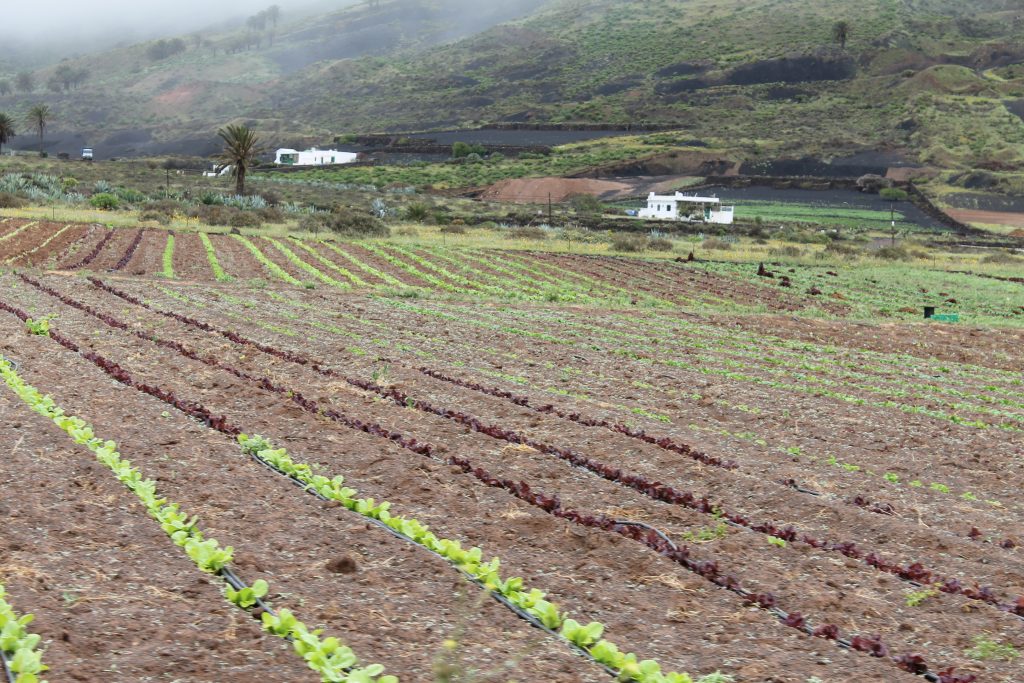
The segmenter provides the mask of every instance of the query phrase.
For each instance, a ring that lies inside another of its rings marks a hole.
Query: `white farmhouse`
[[[315,166],[352,163],[357,160],[358,154],[350,152],[343,152],[335,150],[319,150],[314,147],[305,151],[284,148],[277,149],[275,163],[279,165],[298,166]]]
[[[658,195],[651,191],[648,197],[648,204],[646,208],[639,211],[638,216],[645,219],[672,220],[687,222],[697,222],[721,224],[732,224],[734,220],[734,206],[722,206],[719,198],[712,197],[690,196],[677,192],[672,195]]]

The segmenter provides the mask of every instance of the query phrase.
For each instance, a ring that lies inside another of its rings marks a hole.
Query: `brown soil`
[[[955,219],[961,222],[971,224],[976,224],[999,225],[1017,227],[1024,227],[1024,213],[1018,213],[994,211],[959,209],[948,208],[944,211]]]
[[[591,179],[573,179],[553,177],[547,178],[511,179],[499,181],[483,193],[481,198],[488,201],[509,202],[536,204],[546,204],[549,200],[558,203],[563,202],[572,196],[582,194],[599,196],[631,190],[631,185],[625,182]]]
[[[207,288],[180,288],[204,306],[188,306],[140,283],[116,285],[211,324],[306,355],[346,376],[379,378],[417,398],[628,470],[691,491],[751,520],[790,524],[819,538],[846,541],[900,563],[920,562],[947,577],[990,585],[1003,602],[1024,592],[1024,559],[992,541],[1019,534],[1019,435],[757,383],[744,377],[776,382],[775,348],[764,346],[767,361],[707,341],[737,329],[734,322],[674,313],[635,319],[607,310],[425,302],[421,306],[447,313],[444,319],[404,311],[380,301],[320,290],[293,292],[306,307],[288,314],[285,304],[260,292],[242,294],[253,306],[227,304]],[[140,330],[145,340],[119,331],[26,285],[3,291],[16,306],[59,308],[59,329],[145,380],[203,404],[249,431],[264,433],[368,495],[389,500],[445,533],[485,547],[510,572],[552,592],[566,609],[607,623],[612,640],[674,668],[705,672],[720,668],[742,680],[916,680],[891,664],[805,636],[633,541],[563,521],[380,437],[354,431],[215,366],[195,361],[148,341],[152,334],[184,344],[204,357],[263,377],[358,419],[380,423],[558,498],[570,509],[648,522],[679,540],[717,524],[712,515],[665,503],[565,464],[553,456],[466,428],[461,423],[354,389],[346,383],[54,276],[45,283]],[[181,417],[155,418],[164,407],[131,390],[111,387],[98,370],[44,339],[15,335],[7,344],[38,384],[124,441],[141,468],[157,473],[168,494],[199,514],[221,539],[237,545],[241,568],[269,573],[334,631],[350,623],[331,616],[329,597],[354,576],[373,565],[380,581],[345,595],[356,624],[373,624],[376,610],[388,626],[343,636],[360,654],[416,680],[423,661],[405,657],[398,642],[431,642],[454,622],[423,630],[451,605],[451,571],[383,539],[359,540],[374,531],[308,506],[286,482],[278,484],[243,459],[225,438]],[[941,593],[913,609],[904,600],[916,586],[852,558],[797,542],[777,549],[761,534],[729,528],[715,541],[691,544],[694,556],[718,564],[750,590],[773,592],[783,608],[851,634],[879,633],[895,653],[920,652],[932,666],[978,672],[987,681],[1012,682],[1018,676],[1010,665],[964,657],[974,635],[984,632],[1013,640],[1020,620],[979,601]],[[736,471],[710,467],[650,444],[425,376],[416,369],[426,364],[445,373],[528,397],[531,405],[555,404],[565,411],[636,425],[741,465]],[[829,386],[856,396],[914,402],[918,383],[946,387],[914,366],[897,378],[888,397],[864,392],[900,368],[859,352],[862,326],[833,322],[829,340],[876,377]],[[469,653],[485,645],[511,657],[531,636],[497,606],[475,608]],[[526,680],[589,680],[594,675],[551,639],[540,639],[517,673]],[[964,393],[983,392],[992,381],[1013,394],[1015,386],[982,363],[957,369]],[[974,494],[977,502],[885,482],[882,472],[925,477]],[[909,345],[926,340],[944,354],[959,344],[908,324],[887,333]],[[877,514],[850,502],[859,495],[892,505],[892,514]],[[876,474],[849,471],[825,462],[829,452]],[[60,356],[65,375],[37,361],[44,349]],[[799,340],[806,332],[783,325],[773,333]],[[332,539],[347,552],[323,554],[321,539]],[[783,483],[791,478],[821,495],[802,494]],[[517,335],[512,328],[553,335],[563,341]],[[347,328],[336,336],[308,322]],[[786,455],[793,445],[817,459]],[[616,352],[624,347],[642,351],[637,359]],[[695,369],[664,363],[670,360],[695,362]],[[768,448],[740,434],[752,431]],[[704,374],[705,368],[741,375]],[[970,538],[972,525],[986,538]]]
[[[202,574],[169,540],[130,493],[86,449],[77,447],[47,420],[35,414],[5,388],[0,398],[0,436],[8,446],[0,472],[0,484],[8,494],[0,505],[5,527],[0,539],[0,580],[17,612],[36,615],[30,631],[42,635],[49,680],[66,681],[108,681],[113,670],[121,680],[178,680],[243,682],[263,679],[313,681],[316,677],[294,656],[285,642],[262,633],[259,625],[222,599],[219,581]],[[12,353],[16,347],[5,345],[5,352]]]

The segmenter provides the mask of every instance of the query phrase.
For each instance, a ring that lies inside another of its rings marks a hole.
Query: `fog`
[[[29,3],[5,3],[2,18],[5,48],[7,52],[27,51],[37,58],[44,52],[55,57],[94,48],[98,49],[128,42],[197,31],[228,21],[241,20],[276,3],[285,15],[290,11],[301,11],[312,5],[341,7],[350,4],[350,0],[330,3],[307,0],[175,0],[102,0],[96,3],[86,3],[79,0],[49,0],[40,5]]]

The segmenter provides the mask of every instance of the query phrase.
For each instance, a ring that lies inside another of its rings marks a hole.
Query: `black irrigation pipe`
[[[646,529],[654,533],[664,541],[674,551],[678,551],[678,547],[665,533],[654,527],[645,523],[632,521],[614,520],[614,524],[621,526],[633,526]]]
[[[16,683],[16,678],[13,672],[11,671],[8,658],[7,653],[0,648],[0,661],[2,665],[7,683]]]
[[[789,615],[774,607],[774,597],[754,594],[743,588],[731,577],[721,577],[715,568],[715,577],[708,577],[701,568],[685,558],[674,557],[681,551],[672,551],[670,547],[663,551],[650,542],[625,533],[625,528],[633,525],[616,525],[614,520],[607,520],[612,525],[605,530],[612,530],[643,543],[662,555],[666,555],[689,570],[706,578],[716,585],[749,600],[750,604],[755,605],[781,618],[784,625],[809,633],[813,637],[819,632],[829,634],[821,636],[835,641],[841,648],[844,642],[839,640],[837,629],[831,625],[823,625],[817,630],[809,630],[805,618],[798,613]],[[607,528],[600,521],[588,522],[576,511],[562,509],[556,498],[552,499],[542,498],[553,502],[555,509],[538,499],[538,495],[531,493],[524,482],[520,485],[496,479],[486,471],[476,468],[463,459],[452,457],[446,460],[437,457],[427,445],[418,445],[413,440],[409,445],[401,444],[426,457],[458,466],[487,485],[505,489],[517,497],[557,517],[567,519],[581,525]],[[930,681],[941,681],[943,672],[937,676],[931,673],[917,655],[906,655],[896,661],[899,666]],[[888,651],[878,638],[857,636],[850,644],[853,649],[867,652],[877,657],[888,657]],[[652,535],[667,546],[672,542],[652,530]],[[238,430],[227,426],[221,417],[221,429],[235,434]],[[124,382],[131,387],[134,380],[126,378]],[[166,393],[153,389],[155,396]],[[95,284],[102,285],[99,281],[90,278]],[[306,400],[295,401],[304,406]],[[525,493],[519,490],[521,486],[527,488]],[[702,565],[716,563],[698,563]]]
[[[482,581],[452,564],[447,558],[433,550],[420,544],[375,518],[360,515],[365,520],[384,530],[393,536],[443,560],[447,564],[453,567],[469,581],[484,590],[493,598],[521,618],[533,626],[564,642],[579,655],[595,663],[612,676],[617,676],[619,672],[598,662],[590,652],[569,640],[556,631],[547,627],[537,618],[521,608],[500,593],[487,588]],[[308,494],[324,502],[334,502],[331,498],[322,495],[306,483],[276,467],[256,454],[252,454],[252,459],[274,473],[289,480]]]
[[[302,365],[311,367],[320,374],[339,377],[351,384],[360,388],[374,391],[384,396],[389,396],[386,392],[381,394],[381,388],[347,378],[332,370],[291,352],[279,350],[242,337],[235,333],[221,330],[202,322],[176,314],[163,312],[138,299],[113,288],[95,278],[88,278],[94,285],[121,298],[162,315],[167,316],[209,332],[215,332],[237,343],[248,345],[277,357]],[[297,392],[290,392],[292,400],[309,412],[317,412],[331,419],[353,428],[358,428],[369,433],[381,435],[374,431],[365,429],[366,425],[361,425],[354,426],[347,420],[345,415],[337,414],[333,411],[324,412],[316,406],[314,402],[310,402]],[[278,393],[285,393],[282,387],[276,387],[265,378],[258,378],[239,371],[228,366],[223,366],[210,359],[204,359],[194,352],[185,352],[186,356],[223,369],[240,378],[257,382],[262,388],[274,391]],[[957,592],[973,599],[977,599],[1014,614],[1024,621],[1024,615],[1019,614],[1020,602],[1024,597],[1020,598],[1016,605],[1002,605],[983,595],[971,595],[959,589]],[[568,461],[574,466],[607,479],[608,477],[594,470],[586,463],[579,463],[570,458],[565,458],[558,453],[540,447],[546,444],[535,444],[527,440],[511,441],[509,443],[526,443],[547,453],[557,455],[561,458]],[[902,572],[895,572],[868,561],[873,554],[866,557],[854,557],[890,574],[897,576],[902,580],[916,587],[920,587],[922,583],[909,576],[904,576]],[[181,354],[184,348],[176,343],[145,337],[141,333],[132,332],[136,335],[163,346],[170,345]],[[770,530],[758,530],[746,523],[742,524],[736,524],[734,518],[726,520],[733,526],[742,527],[762,533],[783,536]],[[417,401],[414,407],[429,412],[433,412],[444,417],[446,411],[440,411],[429,406],[425,409],[419,407],[420,401]],[[412,448],[399,440],[400,444],[420,454],[429,455],[431,450],[428,444],[426,454],[419,446]],[[406,405],[408,397],[391,395],[392,400],[401,405]],[[853,557],[840,546],[825,549],[838,552],[849,557]],[[823,547],[810,542],[805,536],[802,541],[819,549]],[[68,304],[84,310],[88,308],[76,302]],[[633,488],[650,497],[650,494],[635,486],[628,485]],[[124,323],[119,322],[114,326],[124,329],[128,329]],[[104,315],[97,315],[100,319],[111,324]],[[21,274],[22,279],[32,284],[32,280]],[[67,302],[63,294],[57,297]],[[625,483],[614,479],[608,479],[616,483]],[[797,540],[794,538],[784,538],[784,540]],[[46,291],[46,287],[35,285]],[[416,446],[414,439],[411,446]],[[376,428],[380,425],[370,425]],[[395,435],[388,435],[389,439]],[[785,532],[789,528],[780,530]],[[493,438],[505,438],[499,436]]]
[[[249,587],[246,583],[239,578],[229,567],[222,567],[217,574],[235,590],[239,591]],[[255,607],[264,612],[276,617],[276,612],[265,602],[260,598],[255,598]],[[251,613],[253,617],[258,619],[260,612],[252,609]],[[285,639],[291,641],[291,636]]]
[[[617,676],[618,672],[598,662],[591,653],[546,626],[535,617],[514,604],[504,596],[486,587],[480,580],[455,566],[467,579],[489,593],[496,600],[524,620],[567,644],[572,650],[601,667],[610,675]],[[204,426],[229,436],[233,436],[240,433],[239,429],[232,426],[222,419],[215,424],[209,419],[204,420],[172,400],[170,392],[149,387],[153,391],[146,391],[133,384],[134,380],[124,381],[117,377],[113,378],[129,387],[152,396],[175,408]],[[286,473],[254,454],[253,459],[273,472],[286,478],[306,492],[323,501],[332,500],[321,495],[304,482]],[[447,564],[454,567],[445,557],[405,536],[378,520],[360,515],[365,520],[372,523],[398,538],[432,554],[441,559]],[[230,569],[224,568],[218,574],[237,591],[247,587]],[[272,615],[276,614],[263,600],[257,599],[257,606]],[[94,359],[86,358],[106,372],[107,370],[99,361],[110,362],[97,355]],[[208,415],[213,415],[198,403],[189,407],[197,408]],[[11,306],[4,309],[21,317]],[[78,354],[85,357],[81,350],[76,350]],[[8,683],[16,683],[12,677]],[[259,612],[252,612],[255,618]]]

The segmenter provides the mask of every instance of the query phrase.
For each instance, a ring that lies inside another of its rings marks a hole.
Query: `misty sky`
[[[98,38],[118,42],[139,36],[168,35],[196,30],[229,18],[250,16],[272,4],[277,4],[284,10],[311,4],[312,0],[103,0],[97,2],[83,2],[79,0],[44,0],[38,4],[29,2],[4,3],[2,23],[5,39],[13,39],[17,42],[36,42],[41,38],[57,37],[92,41]]]

